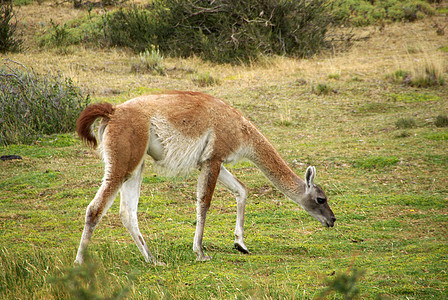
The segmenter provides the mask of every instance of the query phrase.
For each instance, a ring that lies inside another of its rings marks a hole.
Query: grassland
[[[164,58],[166,75],[131,72],[135,54],[121,49],[91,49],[80,46],[45,51],[38,49],[34,38],[52,19],[57,23],[83,14],[67,5],[53,6],[46,2],[22,7],[19,17],[26,32],[27,52],[7,55],[39,72],[60,72],[71,78],[97,101],[121,102],[137,95],[171,89],[196,90],[220,97],[244,113],[272,142],[283,156],[298,173],[304,173],[308,165],[315,165],[318,172],[317,182],[326,190],[338,220],[335,228],[325,229],[269,184],[253,165],[244,162],[228,167],[248,188],[250,193],[246,213],[246,244],[252,254],[242,255],[232,248],[236,206],[233,196],[221,187],[217,189],[207,221],[204,242],[207,253],[214,258],[209,262],[197,263],[191,248],[195,224],[195,196],[196,174],[183,178],[169,178],[158,176],[149,161],[145,171],[139,210],[140,227],[156,257],[167,263],[167,267],[156,267],[146,264],[119,219],[117,200],[96,231],[89,251],[91,259],[84,267],[74,267],[73,262],[83,226],[85,208],[96,192],[102,177],[102,164],[95,152],[85,148],[73,134],[48,136],[30,145],[13,145],[0,148],[0,154],[20,154],[24,160],[0,161],[0,299],[38,299],[85,298],[123,296],[133,299],[308,299],[321,296],[328,282],[355,269],[364,271],[355,282],[361,299],[448,299],[448,151],[448,127],[435,127],[436,117],[448,114],[448,84],[421,88],[395,82],[391,77],[398,69],[416,73],[429,64],[435,65],[447,81],[448,42],[445,35],[437,35],[434,24],[443,21],[446,15],[438,15],[413,23],[393,23],[380,28],[370,27],[355,30],[356,35],[364,38],[347,51],[327,53],[305,60],[276,57],[246,66],[216,65],[193,58],[183,59]],[[218,84],[202,87],[194,80],[199,74],[209,74],[218,80]],[[412,126],[397,126],[397,120],[412,119]],[[325,297],[341,299],[343,295],[331,293]]]

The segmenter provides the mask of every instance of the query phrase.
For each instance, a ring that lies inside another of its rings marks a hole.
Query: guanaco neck
[[[272,183],[275,186],[283,193],[295,202],[300,202],[302,196],[305,192],[306,188],[305,182],[299,177],[294,172],[280,155],[271,143],[255,128],[252,133],[251,145],[252,151],[248,158],[257,166]]]

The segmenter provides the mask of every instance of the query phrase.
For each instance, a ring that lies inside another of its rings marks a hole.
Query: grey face
[[[329,227],[333,227],[336,220],[335,216],[328,204],[327,197],[325,193],[321,187],[313,184],[313,188],[311,190],[304,199],[303,204],[304,209],[312,216],[320,222],[324,226]]]

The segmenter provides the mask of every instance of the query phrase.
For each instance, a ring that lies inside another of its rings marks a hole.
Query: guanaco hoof
[[[235,249],[236,249],[241,252],[245,254],[249,254],[250,253],[247,249],[243,248],[240,244],[236,243],[234,245]]]

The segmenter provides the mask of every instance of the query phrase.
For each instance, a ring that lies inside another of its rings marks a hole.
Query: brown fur
[[[97,104],[93,104],[87,107],[80,115],[77,121],[76,126],[76,131],[81,139],[90,144],[95,148],[97,147],[97,141],[95,137],[92,133],[91,127],[94,122],[97,118],[109,118],[113,114],[114,110],[113,106],[109,103],[99,103]]]

